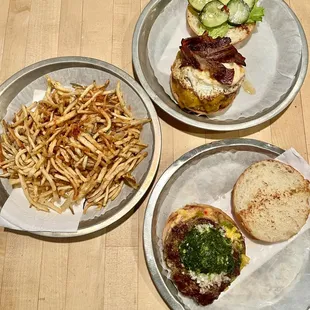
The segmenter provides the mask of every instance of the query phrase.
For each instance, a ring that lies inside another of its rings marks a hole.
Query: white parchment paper
[[[1,180],[3,186],[10,195],[2,209],[0,215],[0,225],[8,228],[32,231],[74,232],[76,232],[80,221],[89,220],[102,215],[107,211],[112,209],[118,207],[134,194],[134,190],[128,186],[124,186],[119,196],[113,202],[109,202],[107,206],[101,210],[97,210],[94,208],[89,209],[86,214],[83,214],[83,203],[74,206],[75,216],[68,210],[62,214],[58,214],[53,211],[49,213],[37,211],[33,208],[29,208],[29,204],[21,189],[13,189],[5,178]],[[103,84],[108,78],[111,82],[109,88],[115,88],[118,80],[115,76],[100,70],[89,68],[72,68],[55,71],[49,74],[50,77],[61,82],[64,85],[69,86],[71,82],[89,86],[95,79],[98,84]],[[4,119],[9,122],[13,119],[15,113],[19,111],[22,104],[29,105],[34,101],[41,100],[43,97],[47,86],[45,77],[41,77],[31,83],[16,96],[9,105]],[[150,124],[145,124],[141,134],[142,141],[149,145],[146,150],[149,154],[139,165],[132,173],[140,184],[148,170],[153,150],[153,136]],[[127,84],[121,81],[121,87],[126,104],[131,106],[135,118],[148,118],[147,110],[139,97]]]
[[[246,57],[246,79],[253,85],[256,90],[256,95],[247,94],[242,88],[231,107],[222,114],[211,117],[217,120],[236,120],[253,116],[258,113],[275,105],[288,90],[292,86],[301,61],[301,50],[302,44],[297,23],[282,1],[278,0],[263,0],[259,2],[265,9],[265,16],[262,22],[258,23],[256,29],[250,39],[238,46],[240,53]],[[182,39],[191,36],[186,21],[186,9],[188,4],[188,0],[172,0],[158,17],[155,22],[150,32],[148,43],[148,51],[149,59],[155,75],[159,83],[170,97],[174,100],[171,91],[169,82],[171,70],[170,69],[174,61]]]
[[[160,249],[162,249],[162,232],[169,215],[174,211],[187,204],[199,203],[208,204],[221,209],[232,217],[231,208],[231,191],[234,184],[238,178],[248,166],[257,161],[267,159],[267,155],[260,153],[241,151],[236,152],[223,152],[209,156],[191,164],[177,176],[162,201],[158,216],[158,223],[156,229]],[[257,241],[252,240],[245,236],[246,249],[246,253],[251,259],[249,264],[242,270],[240,275],[231,285],[229,289],[221,294],[219,300],[212,306],[219,310],[224,305],[232,304],[232,300],[236,301],[234,288],[238,289],[238,287],[258,269],[297,238],[307,232],[309,236],[310,221],[309,219],[302,229],[299,234],[284,242],[273,244],[267,244]],[[269,289],[266,293],[275,297],[281,289],[282,290],[291,283],[300,270],[305,253],[305,243],[300,251],[299,247],[294,253],[295,260],[285,259],[281,262],[284,264],[282,271],[272,275],[268,274],[268,278],[276,279],[276,286],[275,282],[269,281]],[[276,159],[292,166],[303,174],[306,179],[310,179],[310,165],[293,149],[289,149]],[[206,308],[197,305],[194,301],[179,294],[184,304],[191,309],[199,309]],[[165,264],[161,250],[161,261],[162,265],[166,271],[166,274],[169,278],[169,272]],[[246,303],[250,301],[244,297],[248,296],[243,287],[242,293]],[[304,239],[308,244],[310,249],[310,239]]]

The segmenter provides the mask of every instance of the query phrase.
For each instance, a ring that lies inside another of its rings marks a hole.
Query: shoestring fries
[[[49,212],[51,209],[61,214],[68,208],[74,213],[73,205],[85,198],[84,213],[91,207],[104,208],[110,200],[114,200],[120,193],[125,184],[137,190],[138,184],[131,173],[148,154],[144,151],[147,146],[139,139],[143,125],[151,121],[147,119],[135,119],[129,107],[125,104],[119,82],[114,90],[108,90],[109,81],[102,85],[98,85],[94,81],[89,87],[71,83],[73,89],[68,89],[58,82],[47,77],[47,89],[43,100],[32,103],[29,107],[24,106],[16,113],[12,123],[1,121],[5,132],[1,135],[0,154],[0,167],[3,171],[0,177],[9,179],[10,184],[22,188],[30,204],[38,210]],[[64,198],[64,202],[59,206],[60,198]]]

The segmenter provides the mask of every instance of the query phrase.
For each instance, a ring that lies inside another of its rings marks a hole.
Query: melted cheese
[[[233,241],[235,241],[241,238],[241,234],[238,231],[236,227],[228,228],[226,226],[226,237],[232,240]]]
[[[234,63],[224,64],[225,68],[234,69],[235,73],[232,85],[224,85],[220,83],[216,80],[210,77],[209,71],[201,71],[197,69],[193,68],[189,66],[185,67],[181,67],[181,59],[177,59],[173,68],[172,72],[173,78],[179,82],[184,88],[193,90],[200,100],[210,97],[217,96],[220,94],[229,94],[234,92],[239,89],[245,77],[245,69],[241,66]]]
[[[250,258],[244,254],[241,254],[241,262],[240,269],[242,269],[250,262]]]

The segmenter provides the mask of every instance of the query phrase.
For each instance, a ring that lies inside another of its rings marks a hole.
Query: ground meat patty
[[[201,293],[201,288],[196,281],[192,279],[182,263],[179,251],[179,245],[184,239],[188,232],[192,230],[196,225],[205,224],[211,224],[216,228],[220,228],[218,224],[211,220],[206,218],[193,218],[187,221],[179,223],[172,228],[165,241],[164,248],[164,258],[168,267],[170,268],[173,282],[174,282],[180,292],[185,295],[194,299],[198,303],[202,305],[206,305],[210,304],[217,299],[221,292],[225,290],[230,284],[230,282],[222,282],[220,286],[214,285],[209,288],[203,293]],[[236,264],[232,273],[227,276],[233,279],[240,274],[240,264]],[[240,255],[240,249],[238,250],[233,248],[233,256],[237,262],[239,261]]]

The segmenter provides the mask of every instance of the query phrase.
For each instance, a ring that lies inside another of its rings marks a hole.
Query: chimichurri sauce
[[[213,273],[220,274],[221,272],[230,273],[234,270],[235,262],[232,254],[233,252],[231,241],[230,239],[223,236],[219,230],[211,227],[200,233],[195,227],[189,231],[179,246],[179,252],[181,260],[187,270],[193,271],[197,273],[205,273],[203,274]]]

